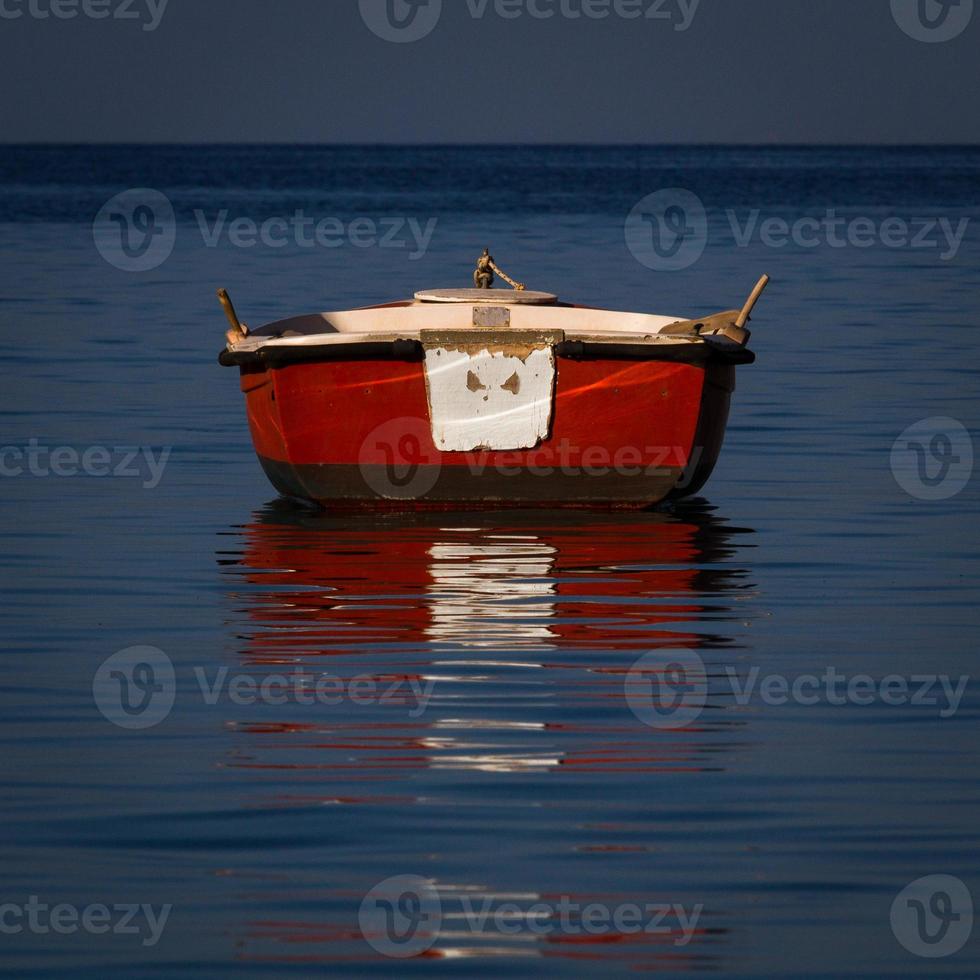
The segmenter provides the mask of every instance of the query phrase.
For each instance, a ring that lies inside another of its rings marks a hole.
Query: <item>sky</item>
[[[0,142],[607,143],[980,143],[980,12],[971,0],[947,9],[948,0],[922,0],[938,27],[926,31],[916,16],[917,0],[426,0],[416,9],[396,0],[0,0]],[[388,3],[403,25],[391,39]]]

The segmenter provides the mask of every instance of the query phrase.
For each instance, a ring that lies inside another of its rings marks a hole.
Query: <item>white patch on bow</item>
[[[433,439],[438,450],[450,452],[466,452],[476,450],[513,450],[533,448],[547,437],[550,429],[555,385],[555,362],[552,347],[548,346],[531,350],[519,357],[487,350],[469,351],[434,346],[425,350],[425,368]]]

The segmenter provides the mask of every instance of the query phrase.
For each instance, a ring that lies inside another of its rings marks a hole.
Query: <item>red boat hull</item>
[[[254,364],[243,366],[241,380],[256,452],[273,485],[283,494],[330,507],[420,509],[536,507],[648,507],[668,498],[696,493],[710,477],[722,445],[734,383],[734,366],[720,362],[683,363],[667,360],[587,359],[559,357],[551,428],[548,437],[532,450],[443,452],[435,447],[430,426],[424,364],[413,360],[318,360],[274,366]]]

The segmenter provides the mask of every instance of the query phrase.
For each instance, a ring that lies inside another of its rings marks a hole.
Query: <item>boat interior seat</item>
[[[560,330],[577,334],[621,334],[652,335],[684,318],[556,305],[516,305],[507,308],[506,327],[488,328],[477,323],[473,311],[483,304],[456,302],[422,303],[410,301],[396,304],[359,310],[328,312],[294,317],[274,322],[252,331],[254,337],[302,337],[337,334],[418,336],[421,330],[485,331],[491,329],[540,330]]]

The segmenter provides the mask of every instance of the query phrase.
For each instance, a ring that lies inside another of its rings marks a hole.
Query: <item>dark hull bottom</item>
[[[487,468],[478,473],[461,466],[399,466],[328,464],[291,464],[259,456],[263,468],[276,489],[284,495],[337,509],[406,510],[499,509],[512,507],[638,509],[650,507],[679,492],[676,488],[684,476],[682,469],[669,466],[640,472],[568,472],[513,467],[503,470]]]

